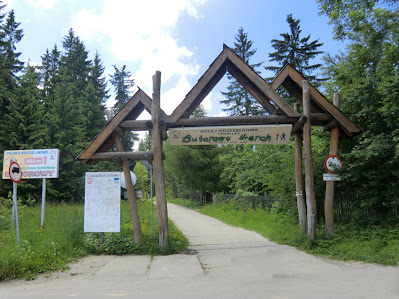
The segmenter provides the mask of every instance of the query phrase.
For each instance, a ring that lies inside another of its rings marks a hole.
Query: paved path
[[[33,281],[13,281],[0,284],[0,298],[20,297],[55,298],[83,297],[104,298],[116,297],[143,298],[303,298],[399,298],[399,268],[357,263],[345,263],[312,256],[290,247],[273,243],[253,232],[229,226],[217,220],[169,203],[168,208],[170,217],[189,239],[193,254],[166,256],[156,256],[153,260],[148,256],[91,256],[74,265],[66,272],[58,272],[51,275],[44,275]]]

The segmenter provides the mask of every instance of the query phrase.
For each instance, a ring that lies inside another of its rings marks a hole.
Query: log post
[[[121,157],[122,165],[125,178],[128,195],[128,198],[130,206],[132,217],[133,227],[133,231],[134,239],[135,243],[140,243],[142,240],[141,228],[138,210],[135,191],[134,187],[132,183],[128,161],[126,157]],[[118,152],[124,152],[124,149],[118,135],[115,132],[113,135]]]
[[[303,195],[302,158],[302,140],[301,131],[298,129],[295,133],[295,167],[296,189],[297,205],[298,209],[299,221],[301,235],[305,235],[307,230],[307,225],[306,206],[305,201]],[[294,108],[299,114],[300,110],[299,104],[295,104]]]
[[[164,173],[162,151],[161,129],[160,124],[160,96],[161,74],[158,70],[153,77],[153,99],[151,112],[152,118],[153,130],[152,128],[151,148],[153,155],[153,166],[156,195],[157,212],[159,229],[159,243],[160,247],[168,245],[168,218],[166,197]]]
[[[305,171],[305,184],[307,212],[307,229],[308,235],[312,241],[317,238],[316,229],[316,205],[314,189],[314,173],[313,164],[314,158],[312,154],[311,139],[311,107],[310,90],[308,82],[305,80],[302,81],[303,93],[303,105],[304,115],[308,118],[304,125],[303,134],[304,149]]]
[[[334,238],[334,218],[333,211],[334,199],[334,195],[335,181],[326,181],[326,190],[324,208],[325,215],[326,235],[327,238]],[[340,129],[337,125],[331,129],[330,146],[330,150],[329,155],[337,155],[338,148],[339,134]],[[337,93],[335,93],[333,99],[333,103],[338,109],[340,104],[340,95]]]

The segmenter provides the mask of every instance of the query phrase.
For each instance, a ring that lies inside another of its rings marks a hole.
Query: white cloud
[[[116,59],[137,64],[137,69],[130,69],[137,85],[151,96],[152,90],[152,77],[157,70],[161,71],[163,84],[172,78],[177,78],[177,82],[168,82],[168,90],[162,90],[161,106],[167,113],[171,113],[189,91],[191,87],[189,83],[189,78],[198,74],[199,66],[193,57],[193,52],[185,46],[179,45],[174,34],[175,26],[182,14],[187,14],[195,19],[200,17],[197,7],[204,3],[204,0],[176,0],[172,1],[156,0],[139,1],[121,0],[104,0],[104,7],[101,15],[95,15],[92,11],[81,10],[77,16],[73,27],[78,35],[86,42],[102,42],[108,44],[109,49]]]
[[[26,0],[27,3],[31,5],[35,8],[39,9],[46,10],[53,8],[56,2],[56,0]]]

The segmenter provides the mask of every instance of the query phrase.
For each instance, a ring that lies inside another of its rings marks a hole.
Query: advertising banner
[[[22,171],[22,179],[52,178],[58,178],[59,174],[59,149],[36,149],[32,150],[18,150],[4,151],[2,179],[10,179],[9,168],[12,162],[16,162],[20,167]]]

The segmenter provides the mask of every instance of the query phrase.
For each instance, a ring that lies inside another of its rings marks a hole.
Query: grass
[[[324,235],[324,227],[319,224],[318,231],[318,240],[312,242],[306,237],[301,237],[297,220],[281,214],[273,214],[261,209],[241,209],[240,205],[229,203],[210,204],[203,206],[191,201],[179,199],[169,199],[168,202],[179,204],[196,210],[204,214],[218,219],[230,225],[240,227],[257,232],[270,240],[278,243],[297,247],[299,249],[314,255],[325,256],[334,259],[348,261],[360,261],[370,263],[378,263],[384,265],[398,265],[399,261],[399,227],[398,223],[384,226],[371,225],[365,226],[360,226],[354,223],[344,225],[340,224],[335,225],[335,239],[327,239]]]
[[[11,212],[9,204],[4,204],[5,199],[0,199],[0,281],[18,278],[33,279],[40,273],[69,268],[67,264],[89,254],[117,254],[121,255],[128,254],[171,254],[183,251],[187,248],[188,242],[184,235],[169,221],[169,245],[161,248],[158,245],[158,227],[156,213],[154,208],[154,233],[151,229],[150,203],[138,201],[143,241],[139,244],[135,244],[133,240],[131,215],[128,202],[122,202],[121,209],[121,233],[106,233],[102,245],[100,241],[100,234],[83,233],[84,210],[83,205],[72,205],[62,204],[56,205],[46,204],[45,230],[41,230],[40,223],[40,205],[32,207],[19,206],[20,247],[18,248],[15,229],[11,231]]]

